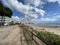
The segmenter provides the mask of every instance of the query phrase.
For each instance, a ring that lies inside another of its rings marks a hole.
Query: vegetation
[[[37,35],[38,38],[39,36],[39,39],[46,43],[48,45],[60,45],[60,35],[57,35],[53,33],[45,31],[39,31],[35,30],[32,28],[31,27],[32,32],[36,32],[33,34]],[[30,33],[28,32],[27,32],[29,29],[28,30],[29,26],[27,29],[27,26],[22,25],[24,28],[25,31],[26,29],[26,33]],[[35,34],[35,33],[36,33],[37,34]],[[25,28],[25,27],[26,27],[26,28]]]
[[[0,0],[0,16],[4,16],[11,17],[12,16],[12,12],[10,8],[6,7],[5,8],[1,2]]]
[[[50,45],[60,45],[60,36],[49,32],[45,32],[47,31],[43,32],[43,31],[39,32],[35,30],[34,31],[38,36],[41,40]]]
[[[5,20],[2,19],[5,19],[5,16],[10,17],[12,16],[12,10],[10,8],[6,7],[5,8],[1,2],[0,0],[0,15],[2,18],[1,19],[1,23],[4,24]]]

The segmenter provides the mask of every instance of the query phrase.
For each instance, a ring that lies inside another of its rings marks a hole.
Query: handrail
[[[37,36],[35,32],[28,30],[26,31],[28,31],[32,34],[32,40],[33,40],[39,45],[38,43],[33,37],[34,36],[38,38],[40,40],[46,45],[51,45],[47,43],[42,39],[38,36]]]
[[[32,41],[33,39],[34,41],[37,45],[41,45],[33,38],[36,37],[42,42],[46,45],[50,45],[47,43],[42,39],[38,36],[37,36],[35,32],[34,33],[32,29],[34,29],[27,26],[28,27],[27,29],[25,25],[23,28],[27,30],[29,34],[29,31],[32,35],[31,39],[32,37]]]

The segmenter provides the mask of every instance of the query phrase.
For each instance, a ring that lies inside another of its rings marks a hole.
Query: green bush
[[[49,32],[44,31],[46,32],[40,31],[40,32],[35,30],[34,31],[37,35],[37,37],[38,35],[40,39],[47,43],[51,45],[60,45],[60,36]]]

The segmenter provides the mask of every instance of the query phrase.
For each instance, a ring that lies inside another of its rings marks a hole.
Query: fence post
[[[32,32],[32,41],[33,39],[33,30]]]
[[[32,32],[31,30],[32,37],[32,41],[33,39],[33,28],[31,28]]]

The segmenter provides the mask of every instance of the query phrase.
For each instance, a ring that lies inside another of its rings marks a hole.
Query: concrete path
[[[22,29],[17,25],[13,26],[10,26],[2,28],[0,28],[0,45],[27,45],[25,39],[23,35]]]

